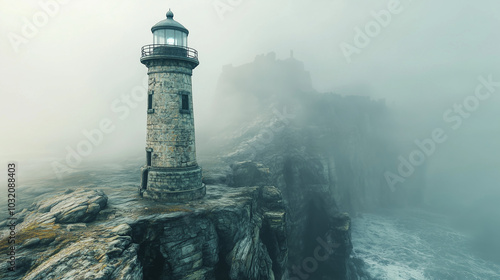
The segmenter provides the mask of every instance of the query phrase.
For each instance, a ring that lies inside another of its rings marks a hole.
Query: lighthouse
[[[174,13],[169,9],[165,19],[154,25],[151,30],[153,34],[153,44],[143,46],[140,60],[148,69],[147,135],[145,152],[146,164],[141,169],[141,178],[140,195],[146,198],[168,202],[184,202],[202,198],[206,192],[205,186],[202,182],[202,171],[197,163],[196,156],[194,118],[192,91],[192,72],[199,64],[197,51],[188,47],[188,37],[189,31],[181,24],[174,20]]]

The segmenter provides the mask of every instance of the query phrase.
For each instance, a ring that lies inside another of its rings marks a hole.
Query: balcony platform
[[[198,64],[199,66],[198,53],[195,49],[187,47],[174,45],[162,44],[150,44],[142,47],[141,52],[141,63],[145,64],[149,60],[165,59],[182,60],[192,63],[195,68]]]

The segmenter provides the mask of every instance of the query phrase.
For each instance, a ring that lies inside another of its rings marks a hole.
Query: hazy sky
[[[141,46],[152,43],[151,26],[163,19],[168,8],[172,8],[176,19],[190,30],[189,45],[199,51],[201,65],[194,71],[193,82],[196,126],[210,126],[203,121],[210,112],[217,80],[223,66],[228,64],[239,65],[252,62],[256,55],[274,51],[279,59],[287,58],[293,49],[296,59],[303,60],[317,91],[333,91],[343,94],[357,93],[384,99],[408,130],[400,137],[411,153],[414,138],[428,137],[436,127],[443,127],[449,135],[449,140],[434,156],[429,164],[431,172],[438,173],[479,167],[479,162],[491,168],[498,167],[500,131],[499,113],[500,91],[480,103],[459,129],[451,130],[442,117],[445,112],[474,93],[480,75],[500,81],[500,27],[500,2],[493,0],[472,1],[390,0],[363,1],[357,0],[282,0],[152,1],[108,0],[104,1],[0,0],[0,86],[2,100],[0,104],[1,160],[48,157],[63,161],[69,147],[74,149],[84,137],[81,131],[97,129],[102,121],[109,120],[114,130],[106,134],[88,158],[103,154],[116,155],[136,154],[144,151],[146,114],[144,101],[140,99],[140,91],[147,68],[139,62]],[[346,56],[346,45],[351,53]]]

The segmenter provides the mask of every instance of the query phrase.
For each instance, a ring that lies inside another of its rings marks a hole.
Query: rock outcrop
[[[84,189],[79,189],[75,191],[71,190],[66,190],[63,194],[34,204],[32,208],[34,211],[32,214],[27,216],[27,220],[33,223],[35,222],[42,223],[51,223],[51,222],[63,224],[85,223],[94,221],[99,212],[106,207],[108,198],[102,191],[94,190],[90,192]]]
[[[17,268],[15,273],[8,272],[5,262],[0,267],[1,279],[23,279],[27,280],[48,279],[134,279],[286,279],[287,253],[286,217],[280,191],[273,187],[249,187],[236,189],[225,186],[211,186],[206,198],[186,204],[164,204],[137,198],[122,204],[114,204],[111,197],[107,208],[108,197],[101,191],[90,189],[80,189],[59,194],[49,199],[38,202],[19,216],[17,243]],[[8,232],[3,232],[4,239]]]

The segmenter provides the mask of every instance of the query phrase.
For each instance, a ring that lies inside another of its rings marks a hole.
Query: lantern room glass
[[[163,44],[179,46],[187,47],[187,34],[184,32],[178,30],[168,29],[161,29],[154,31],[154,38],[153,43],[156,44]]]

